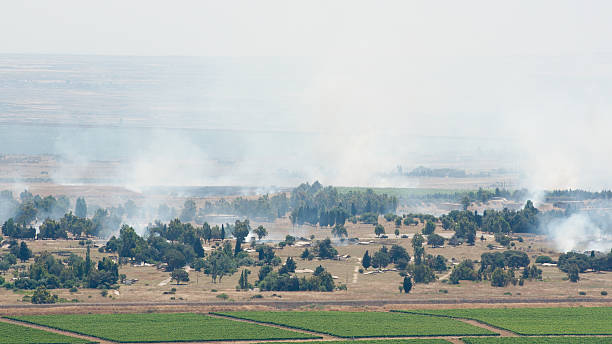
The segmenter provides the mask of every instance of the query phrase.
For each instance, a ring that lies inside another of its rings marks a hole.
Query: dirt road
[[[111,308],[116,309],[134,307],[153,307],[160,306],[183,307],[217,307],[264,306],[282,309],[289,309],[310,306],[337,306],[360,307],[394,305],[428,305],[491,304],[552,304],[579,303],[583,304],[594,303],[604,304],[608,303],[612,304],[612,298],[506,298],[500,299],[492,298],[486,299],[437,299],[415,300],[389,299],[373,300],[320,300],[298,301],[268,300],[201,302],[133,302],[111,303],[66,303],[39,305],[29,304],[1,304],[0,309],[37,309],[70,307],[97,308]]]

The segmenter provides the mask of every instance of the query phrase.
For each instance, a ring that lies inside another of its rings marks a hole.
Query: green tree
[[[399,229],[396,228],[394,232],[394,233],[397,239],[398,236],[399,238],[400,233]]]
[[[167,269],[170,271],[181,268],[185,266],[187,262],[184,254],[180,251],[176,249],[170,249],[164,254],[163,258],[164,260],[167,264]]]
[[[368,269],[371,265],[371,258],[367,249],[362,259],[362,266],[366,269]]]
[[[372,262],[371,263],[373,268],[384,268],[390,264],[391,260],[388,250],[384,245],[379,251],[375,252],[372,258]]]
[[[464,196],[461,201],[462,206],[464,211],[468,209],[468,208],[471,204],[471,201],[469,197],[468,196]]]
[[[85,199],[81,197],[78,197],[76,201],[75,212],[75,216],[82,218],[86,218],[87,216],[87,205]]]
[[[413,285],[412,284],[411,278],[409,276],[405,276],[407,277],[404,277],[402,286],[404,293],[408,294],[411,290]]]
[[[412,237],[411,243],[413,248],[419,247],[423,247],[422,246],[424,242],[424,238],[421,234],[417,233]]]
[[[221,250],[216,250],[207,257],[205,261],[205,268],[204,270],[205,274],[210,275],[212,279],[213,283],[221,282],[223,276],[233,274],[236,270],[236,266],[234,261],[231,257],[226,254]]]
[[[578,282],[580,278],[579,276],[579,272],[580,270],[577,264],[573,264],[569,266],[568,273],[568,277],[571,282]]]
[[[335,237],[341,238],[344,237],[348,237],[348,233],[344,225],[340,224],[336,224],[334,228],[332,229],[331,234]]]
[[[88,276],[92,268],[93,263],[92,263],[91,259],[90,246],[88,245],[87,247],[85,264],[84,271],[84,276]]]
[[[423,234],[425,235],[429,235],[434,233],[436,227],[435,223],[431,221],[427,221],[425,226],[422,231]]]
[[[32,202],[25,202],[20,205],[17,210],[17,213],[15,217],[15,221],[20,224],[24,225],[24,226],[29,224],[36,219],[36,216],[38,212],[36,208]]]
[[[435,281],[436,277],[435,274],[432,269],[428,266],[424,264],[420,264],[416,265],[416,263],[413,267],[413,278],[415,283],[428,283],[434,281]]]
[[[458,265],[454,267],[452,272],[449,278],[450,284],[458,284],[460,280],[470,280],[475,281],[478,277],[477,273],[474,270],[474,266],[472,260],[464,260]]]
[[[248,235],[251,230],[249,220],[245,219],[244,221],[236,220],[234,228],[232,234],[236,239],[236,244],[234,252],[235,256],[242,250],[241,245],[244,241],[244,240]]]
[[[238,288],[242,290],[247,290],[251,288],[251,284],[248,281],[248,276],[251,272],[247,269],[243,269],[240,276]]]
[[[255,233],[258,239],[259,240],[260,240],[268,235],[268,233],[265,227],[261,225],[259,225],[253,232]]]
[[[429,235],[428,234],[427,244],[431,246],[432,247],[439,247],[444,245],[444,243],[445,239],[441,236],[437,234],[433,233]]]
[[[425,252],[423,246],[424,240],[423,236],[419,233],[416,233],[411,240],[414,252],[415,264],[419,266],[422,262],[423,257]],[[416,279],[415,277],[415,282],[419,282]]]
[[[183,269],[176,269],[172,271],[171,275],[171,279],[175,281],[178,286],[181,282],[188,282],[189,280],[189,276],[188,272]]]
[[[322,259],[332,259],[336,257],[338,253],[336,249],[333,247],[330,239],[328,238],[322,240],[316,241],[313,247],[313,251],[316,256]]]
[[[43,286],[39,286],[35,291],[31,299],[31,303],[36,304],[52,304],[57,302],[58,301],[58,297],[57,295],[53,295]]]
[[[188,222],[192,221],[195,217],[197,210],[196,203],[192,200],[186,200],[184,204],[184,206],[179,217],[182,222]]]
[[[385,230],[383,226],[380,224],[376,224],[374,230],[375,235],[378,237],[380,237],[380,235],[385,234]]]
[[[289,272],[295,272],[296,268],[297,267],[295,262],[292,257],[288,257],[285,264],[286,270]]]
[[[498,267],[493,272],[491,276],[491,285],[497,287],[503,287],[507,286],[510,281],[510,279],[508,275],[503,269]]]
[[[31,258],[32,256],[32,252],[28,247],[26,243],[27,242],[22,241],[20,245],[18,258],[23,262],[25,262]]]

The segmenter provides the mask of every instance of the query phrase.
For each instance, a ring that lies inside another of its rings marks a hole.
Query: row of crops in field
[[[77,338],[70,337],[50,332],[4,322],[0,322],[0,344],[20,344],[29,343],[64,344],[78,344],[89,343],[89,341]]]
[[[299,329],[323,333],[345,338],[362,337],[386,337],[419,336],[470,335],[497,335],[491,331],[448,318],[410,314],[383,312],[354,312],[320,311],[297,312],[285,311],[274,312],[256,311],[239,311],[237,312],[225,312],[217,314],[238,318],[279,325]]]
[[[11,319],[122,343],[149,342],[221,341],[256,340],[278,341],[297,339],[310,339],[316,344],[321,337],[315,333],[326,334],[342,338],[373,338],[360,344],[396,344],[425,343],[434,344],[447,343],[444,338],[420,339],[401,339],[396,337],[463,337],[464,342],[470,344],[557,343],[564,344],[585,343],[589,344],[612,343],[612,337],[587,337],[591,335],[612,335],[612,307],[578,308],[520,308],[498,309],[463,309],[375,312],[310,311],[232,311],[210,314],[177,313],[42,315],[18,316]],[[19,343],[87,343],[79,339],[4,322],[0,322],[0,344]],[[469,318],[517,333],[524,336],[500,338],[498,334],[487,329],[463,322],[454,318]],[[326,344],[349,344],[340,340]],[[557,335],[572,335],[569,337],[545,337]],[[286,328],[272,327],[265,324],[275,324]],[[300,332],[295,329],[307,330],[314,334]],[[376,336],[390,338],[374,340]]]
[[[494,338],[488,337],[476,337],[474,338],[462,338],[463,342],[467,344],[612,344],[612,337],[498,337]]]
[[[612,334],[612,307],[579,307],[575,308],[508,308],[486,309],[459,309],[435,310],[410,312],[410,314],[428,314],[452,317],[473,319],[496,327],[506,329],[524,335],[599,335]]]
[[[299,339],[321,338],[316,336],[283,329],[244,322],[240,322],[198,314],[179,313],[171,314],[148,314],[89,314],[67,315],[39,315],[14,317],[13,319],[100,338],[123,343],[138,342],[200,341],[246,340]]]

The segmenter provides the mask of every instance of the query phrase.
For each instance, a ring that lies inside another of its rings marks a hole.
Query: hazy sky
[[[13,1],[5,0],[0,6],[0,53],[229,56],[235,57],[268,56],[306,61],[309,69],[303,85],[285,113],[258,123],[282,122],[283,129],[334,134],[340,132],[352,137],[331,135],[322,147],[307,147],[316,156],[328,157],[339,165],[339,178],[349,178],[356,170],[367,171],[398,161],[410,161],[410,156],[401,156],[401,152],[410,150],[410,134],[510,139],[509,148],[520,155],[521,165],[530,177],[530,188],[568,187],[612,187],[607,175],[612,166],[612,148],[607,130],[612,127],[612,20],[612,2],[608,1],[378,1],[115,1]],[[395,135],[396,148],[382,156],[378,144],[388,134]],[[223,122],[223,114],[206,115]],[[239,115],[248,119],[250,108]]]
[[[356,53],[373,50],[377,56],[487,56],[597,54],[610,52],[609,39],[612,29],[609,16],[612,5],[609,1],[460,1],[435,2],[427,1],[306,1],[127,1],[116,0],[98,1],[61,0],[51,1],[17,1],[5,0],[0,7],[0,53],[23,53],[234,56],[327,56],[339,52]]]

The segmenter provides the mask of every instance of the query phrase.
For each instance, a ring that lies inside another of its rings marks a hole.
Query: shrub
[[[477,279],[477,274],[474,270],[474,266],[472,260],[465,260],[454,268],[449,278],[450,282],[453,284],[458,284],[460,280],[471,280],[473,281]]]
[[[220,299],[226,300],[230,297],[227,294],[223,293],[219,294],[215,296]]]
[[[578,294],[582,296],[586,295],[586,292],[582,291],[578,291],[580,292]]]
[[[535,261],[536,263],[541,264],[548,263],[552,263],[553,261],[551,257],[547,256],[538,256]]]
[[[606,291],[601,291],[601,295],[603,296],[607,296],[608,294],[608,292]]]
[[[34,293],[31,298],[31,302],[34,304],[50,304],[55,303],[58,301],[58,297],[59,296],[50,294],[44,286],[40,286],[42,287],[38,287]]]

